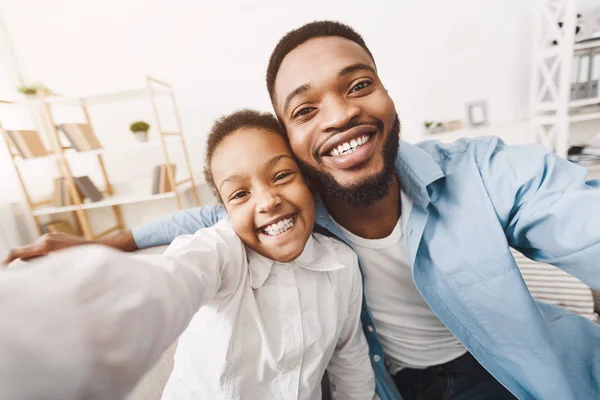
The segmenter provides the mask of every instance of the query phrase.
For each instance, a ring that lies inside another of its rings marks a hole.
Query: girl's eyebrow
[[[223,180],[221,183],[219,187],[219,191],[221,191],[221,189],[224,183],[229,182],[235,181],[243,179],[243,176],[239,174],[233,174],[235,175],[231,175]]]
[[[264,163],[265,167],[270,167],[274,165],[281,160],[285,158],[287,158],[293,161],[295,161],[292,157],[286,154],[282,154],[273,157]],[[240,174],[233,174],[224,179],[219,186],[219,191],[221,191],[223,185],[227,182],[231,182],[241,180],[245,178],[245,176]]]
[[[265,166],[269,167],[272,166],[282,159],[285,158],[287,158],[293,161],[295,161],[293,158],[286,154],[282,154],[272,158],[265,163]]]

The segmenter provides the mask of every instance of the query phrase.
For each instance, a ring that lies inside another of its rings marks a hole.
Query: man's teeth
[[[361,145],[365,143],[370,139],[370,135],[365,135],[356,139],[353,139],[349,142],[344,143],[339,145],[338,147],[333,149],[330,153],[330,155],[335,156],[352,153],[358,149]]]
[[[295,218],[290,217],[273,224],[267,226],[263,229],[266,234],[272,236],[278,235],[288,230],[293,227],[295,222]]]

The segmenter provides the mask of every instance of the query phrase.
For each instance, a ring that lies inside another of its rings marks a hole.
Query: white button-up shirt
[[[327,367],[335,399],[373,399],[375,386],[373,373],[368,357],[368,348],[360,326],[362,286],[357,257],[351,249],[342,243],[321,235],[311,235],[301,256],[293,262],[281,263],[268,259],[245,247],[228,223],[223,221],[212,228],[199,230],[195,235],[182,236],[172,243],[165,255],[186,264],[196,263],[202,270],[204,297],[201,308],[179,340],[176,352],[174,369],[163,394],[163,399],[319,399],[321,395],[321,380]]]

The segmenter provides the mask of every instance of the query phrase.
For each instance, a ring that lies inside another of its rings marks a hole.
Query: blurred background
[[[589,97],[576,99],[570,91],[582,73],[577,52],[588,52],[585,81],[594,79],[593,59],[600,42],[600,10],[596,0],[547,1],[499,0],[360,1],[352,0],[287,2],[278,0],[242,1],[144,0],[0,0],[0,118],[4,139],[0,143],[0,254],[15,245],[30,242],[43,232],[66,231],[93,238],[150,221],[182,208],[215,202],[202,182],[205,135],[216,117],[245,106],[272,112],[264,80],[268,57],[280,37],[288,31],[314,19],[335,19],[350,25],[362,34],[375,57],[381,78],[395,101],[402,123],[402,137],[410,143],[428,139],[451,141],[463,136],[498,135],[510,143],[541,143],[566,156],[570,146],[584,147],[600,130],[597,96],[586,86]],[[593,157],[579,155],[587,166]]]

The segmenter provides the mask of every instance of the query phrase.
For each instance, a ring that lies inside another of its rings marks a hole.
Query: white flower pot
[[[142,132],[134,132],[134,135],[137,141],[141,143],[144,143],[148,141],[148,132],[140,131]]]

